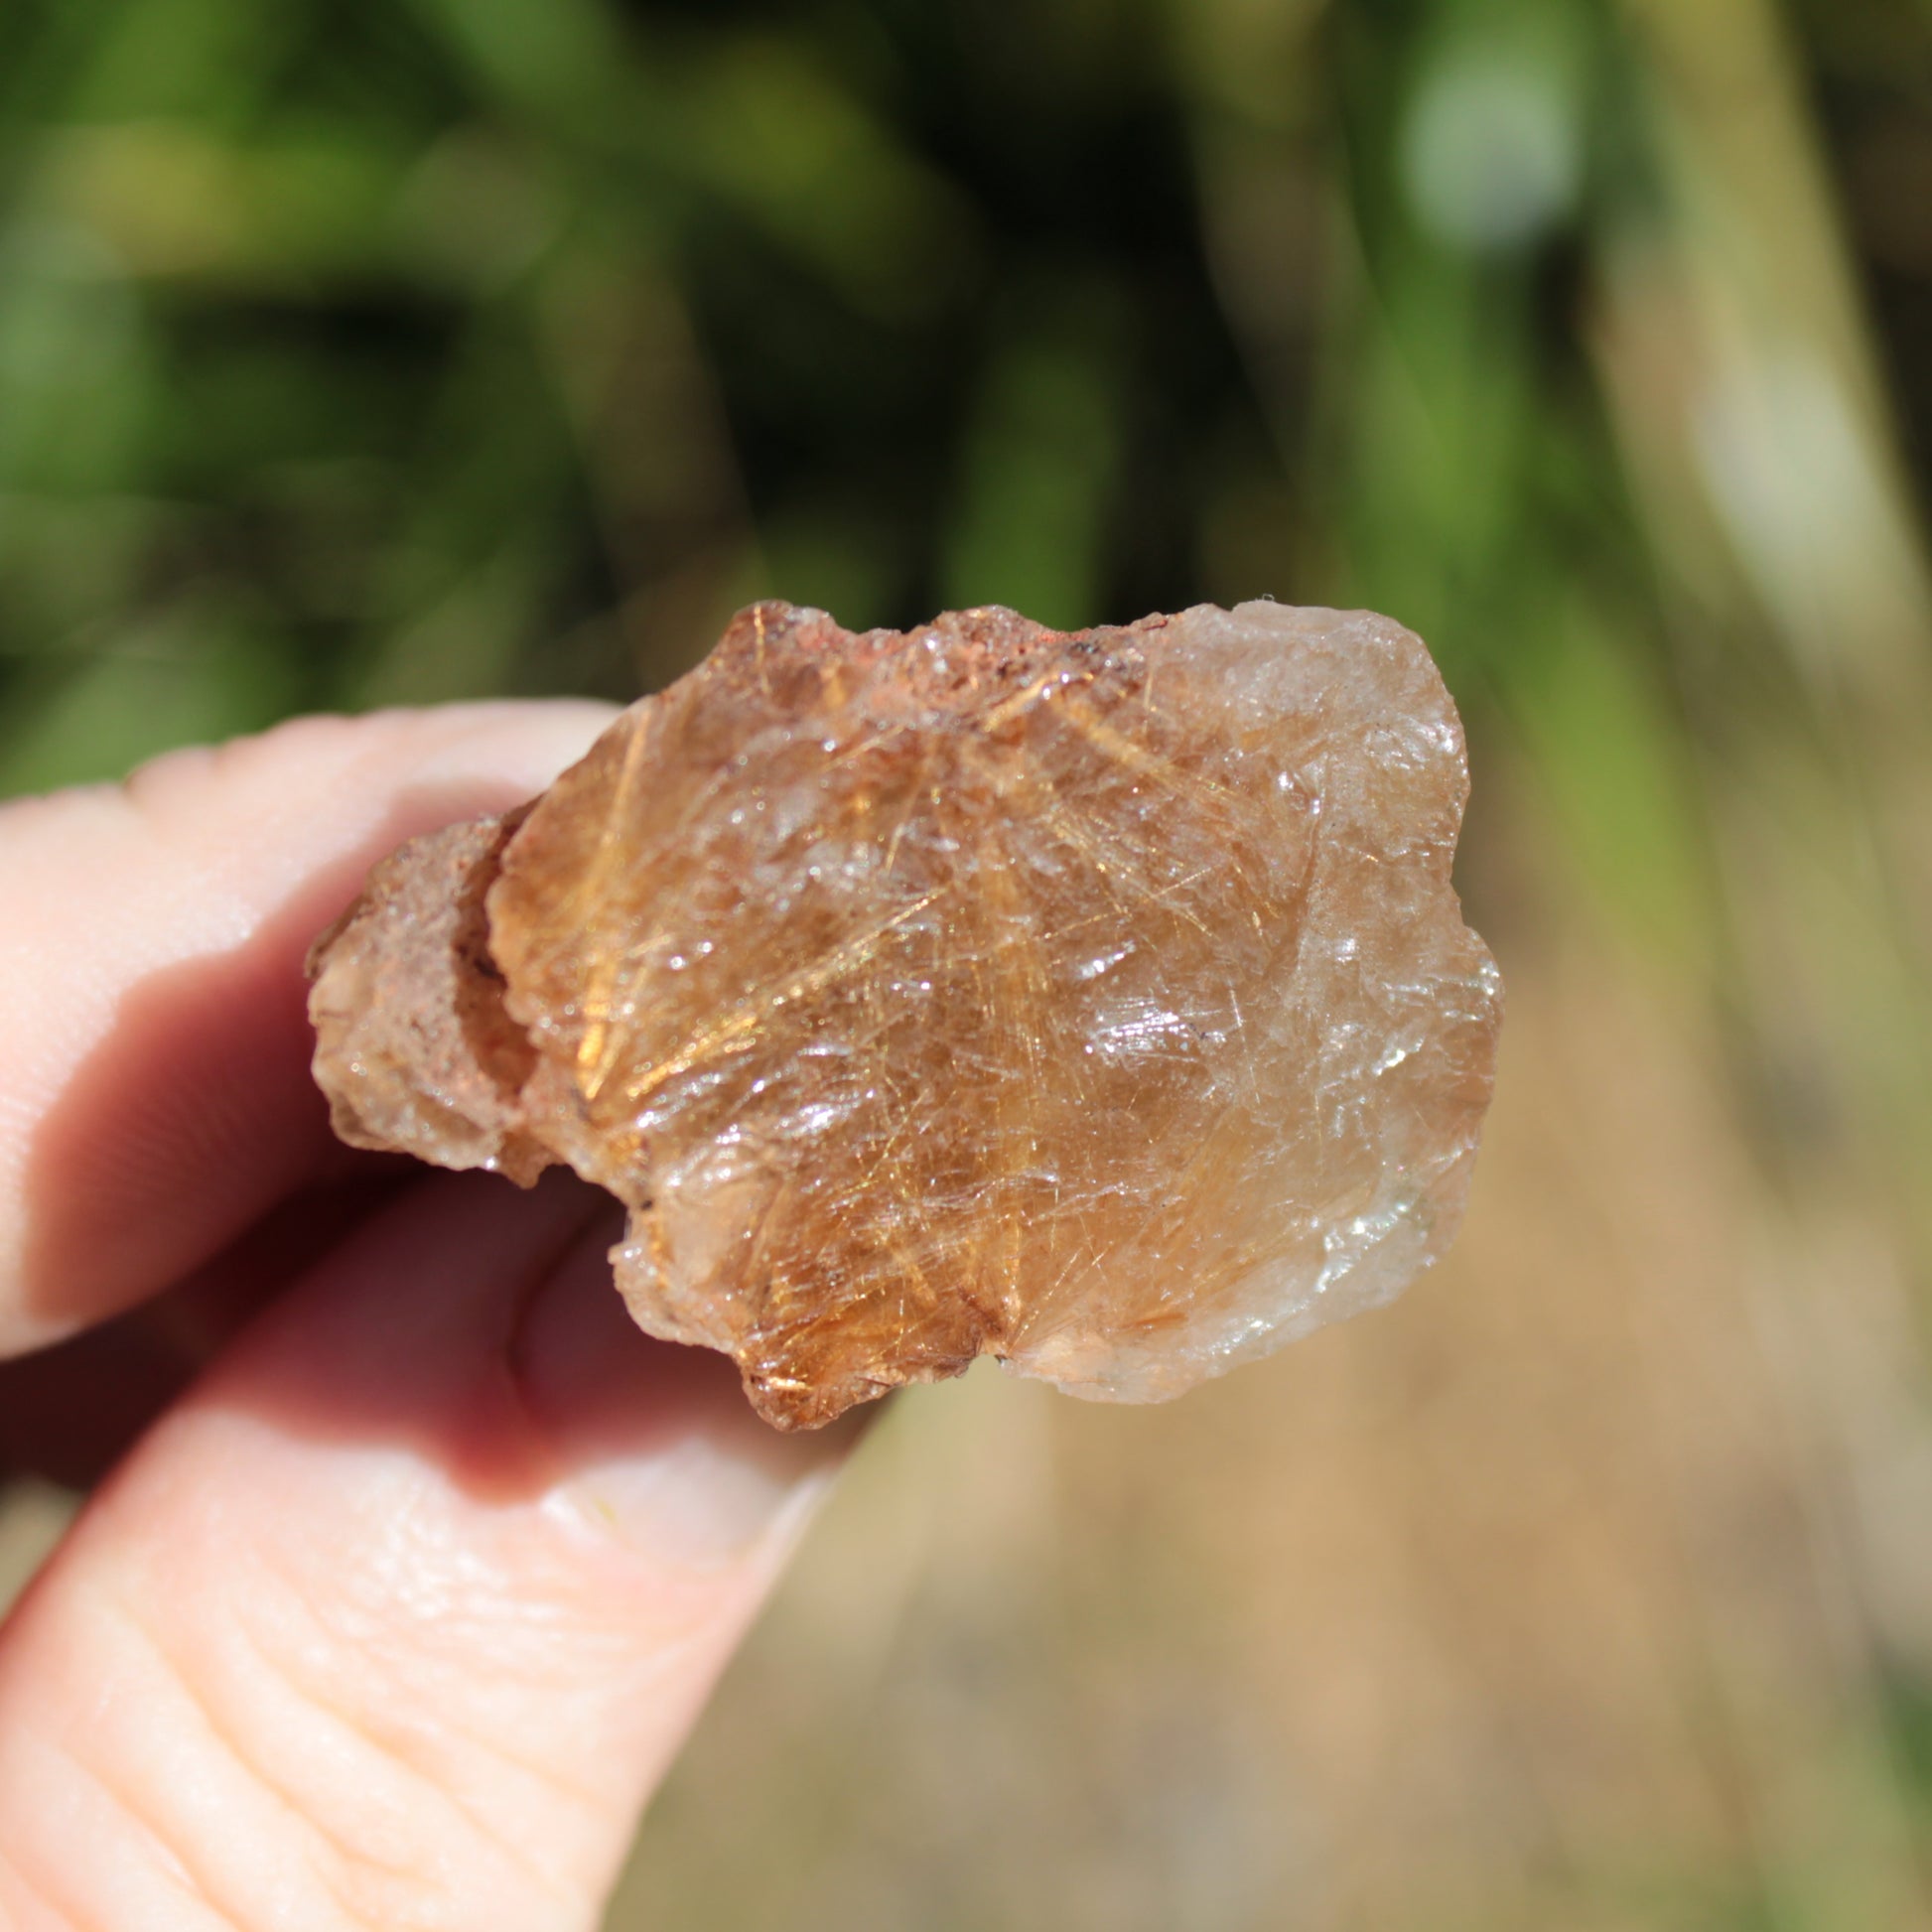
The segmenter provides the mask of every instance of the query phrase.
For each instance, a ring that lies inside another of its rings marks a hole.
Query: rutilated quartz
[[[414,840],[385,862],[311,956],[318,1072],[345,1140],[529,1180],[555,1161],[604,1185],[630,1211],[616,1282],[644,1329],[732,1354],[756,1408],[779,1428],[812,1427],[897,1385],[957,1374],[982,1352],[1080,1396],[1164,1400],[1333,1317],[1384,1302],[1445,1250],[1461,1215],[1493,1071],[1502,997],[1495,964],[1463,922],[1449,877],[1468,780],[1456,713],[1421,641],[1384,618],[1255,603],[1062,634],[996,608],[947,615],[911,632],[847,633],[821,613],[768,603],[742,612],[698,670],[621,715],[582,761],[521,812]]]

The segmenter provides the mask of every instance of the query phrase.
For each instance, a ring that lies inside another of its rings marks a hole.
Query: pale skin
[[[781,1439],[751,1415],[723,1358],[653,1342],[634,1329],[610,1287],[602,1197],[555,1174],[527,1194],[490,1175],[446,1176],[339,1147],[310,1079],[300,961],[309,938],[351,897],[366,866],[404,836],[527,797],[584,750],[610,715],[594,706],[522,704],[303,722],[219,751],[171,755],[128,782],[0,808],[0,1466],[100,1479],[76,1524],[0,1630],[0,1932],[325,1932],[401,1927],[549,1932],[594,1927],[642,1809],[838,1463],[845,1432]]]

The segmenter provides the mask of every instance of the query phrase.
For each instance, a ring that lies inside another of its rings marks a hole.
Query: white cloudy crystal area
[[[1378,616],[1257,604],[1183,613],[1165,633],[1158,677],[1181,688],[1195,731],[1233,747],[1266,746],[1276,794],[1304,805],[1309,843],[1298,905],[1266,892],[1234,896],[1275,905],[1282,942],[1252,976],[1215,976],[1197,945],[1158,974],[1194,1031],[1211,1043],[1201,1090],[1171,1124],[1151,1162],[1190,1179],[1090,1266],[1017,1336],[1010,1363],[1079,1396],[1159,1401],[1334,1319],[1388,1301],[1448,1248],[1462,1217],[1477,1141],[1491,1091],[1502,988],[1493,959],[1463,921],[1449,878],[1468,784],[1462,736],[1450,699],[1419,638]],[[1251,853],[1281,827],[1244,797],[1240,755],[1228,759],[1228,792],[1197,808],[1227,818],[1227,870],[1199,880],[1189,909],[1212,930],[1219,889],[1253,877]],[[1102,1274],[1141,1288],[1123,1296]]]

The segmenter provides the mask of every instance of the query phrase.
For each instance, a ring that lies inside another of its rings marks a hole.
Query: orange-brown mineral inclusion
[[[1253,603],[1063,634],[997,608],[946,615],[916,631],[848,633],[821,613],[770,602],[741,613],[702,667],[620,717],[585,758],[524,811],[414,840],[386,861],[311,957],[318,1075],[345,1140],[527,1180],[556,1161],[610,1189],[630,1211],[616,1281],[643,1328],[733,1355],[758,1411],[781,1428],[815,1426],[897,1385],[957,1374],[982,1352],[1078,1395],[1135,1402],[1168,1398],[1335,1316],[1386,1301],[1445,1249],[1460,1216],[1495,1064],[1501,982],[1449,886],[1467,773],[1456,713],[1421,641],[1382,617]]]

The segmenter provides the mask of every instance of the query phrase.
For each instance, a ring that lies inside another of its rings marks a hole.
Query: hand
[[[352,896],[367,865],[406,835],[527,797],[586,747],[608,715],[594,706],[529,704],[304,722],[216,752],[170,756],[127,783],[0,809],[0,1465],[76,1475],[120,1457],[0,1634],[0,1926],[11,1932],[435,1926],[542,1932],[595,1925],[637,1817],[836,1461],[840,1435],[781,1439],[752,1417],[724,1358],[652,1342],[632,1327],[609,1282],[610,1203],[566,1176],[524,1194],[492,1175],[442,1175],[339,1147],[312,1083],[300,965],[307,942]]]

